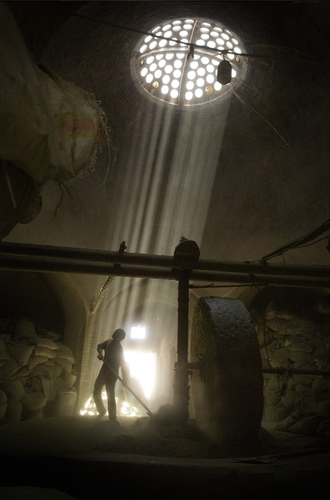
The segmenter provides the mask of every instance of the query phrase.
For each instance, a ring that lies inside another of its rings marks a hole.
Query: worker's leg
[[[107,379],[106,387],[108,402],[108,409],[109,419],[112,420],[116,420],[116,406],[115,393],[115,389],[116,379]]]
[[[96,407],[100,417],[104,416],[106,412],[102,399],[102,391],[103,387],[105,384],[105,379],[104,375],[101,370],[96,380],[94,385],[93,396]]]

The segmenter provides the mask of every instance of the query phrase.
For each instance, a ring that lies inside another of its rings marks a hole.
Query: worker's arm
[[[102,361],[104,360],[103,351],[105,349],[105,345],[104,344],[106,343],[102,342],[104,343],[98,344],[97,348],[98,356],[97,354],[98,359],[102,360]]]

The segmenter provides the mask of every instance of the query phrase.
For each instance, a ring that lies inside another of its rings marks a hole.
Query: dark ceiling
[[[64,192],[55,181],[48,181],[41,190],[42,210],[29,224],[17,224],[3,241],[116,251],[125,239],[128,252],[171,255],[182,236],[197,241],[203,259],[254,261],[283,245],[315,229],[328,219],[330,210],[329,153],[329,90],[330,8],[328,2],[75,2],[8,2],[27,45],[37,62],[53,70],[64,79],[93,94],[107,116],[110,144],[98,157],[94,170],[86,177],[67,180]],[[219,99],[211,106],[182,110],[154,101],[138,88],[132,77],[131,62],[135,48],[142,35],[136,31],[150,31],[158,23],[178,17],[204,17],[224,24],[240,38],[246,51],[247,72],[240,85],[233,86],[226,99]],[[329,254],[324,241],[287,252],[272,262],[294,264],[329,264]],[[102,277],[79,277],[86,288],[94,281],[90,294],[93,298],[104,281]],[[162,292],[160,303],[172,306],[177,297]],[[119,287],[109,294],[117,297]],[[198,295],[205,295],[208,291],[200,290]]]
[[[41,2],[8,2],[29,47],[36,59],[56,71],[60,76],[93,93],[107,116],[111,142],[110,157],[105,149],[89,179],[72,179],[67,185],[72,197],[66,196],[55,219],[54,210],[61,194],[56,184],[45,186],[42,195],[44,209],[31,224],[17,226],[7,240],[115,250],[124,238],[127,242],[129,251],[171,254],[181,235],[197,241],[203,258],[255,260],[281,245],[313,229],[328,219],[330,195],[328,166],[329,160],[328,88],[329,14],[329,3],[255,2]],[[77,11],[84,16],[147,31],[161,21],[181,16],[202,16],[224,23],[239,36],[248,54],[263,54],[264,58],[248,58],[246,77],[226,104],[220,102],[207,109],[200,107],[191,114],[166,109],[142,95],[132,80],[130,65],[133,50],[141,34],[73,16]],[[327,263],[328,253],[323,245],[288,253],[289,261],[303,263]],[[310,64],[311,57],[324,64]]]

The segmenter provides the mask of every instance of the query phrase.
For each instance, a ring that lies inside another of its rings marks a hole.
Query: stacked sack
[[[310,308],[301,312],[301,308],[279,309],[274,301],[270,301],[264,312],[254,310],[250,312],[255,325],[258,337],[263,368],[285,368],[308,373],[294,373],[278,374],[264,373],[264,398],[265,402],[263,420],[267,422],[276,422],[279,429],[304,434],[330,437],[330,388],[329,384],[330,376],[326,374],[318,374],[319,371],[330,371],[330,300],[326,297],[310,304]]]
[[[62,344],[59,340],[60,336],[56,333],[44,331],[37,333],[33,322],[25,317],[17,321],[11,334],[7,333],[0,334],[0,422],[4,424],[34,418],[73,415],[77,394],[74,386],[77,376],[74,368],[75,360],[70,348]]]

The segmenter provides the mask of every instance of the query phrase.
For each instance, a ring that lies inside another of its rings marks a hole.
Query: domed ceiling
[[[98,157],[94,168],[87,176],[74,178],[61,185],[54,181],[47,181],[41,190],[42,210],[29,224],[17,224],[3,240],[10,242],[117,251],[122,241],[126,242],[127,252],[171,255],[182,237],[196,241],[203,259],[255,261],[291,241],[312,231],[328,220],[330,210],[329,153],[329,66],[327,62],[330,47],[329,22],[329,7],[327,3],[260,2],[48,2],[8,3],[28,47],[39,64],[54,71],[62,78],[93,94],[107,118],[110,142]],[[220,98],[192,106],[179,106],[156,99],[142,88],[134,70],[138,48],[149,32],[174,21],[197,19],[222,27],[238,40],[245,55],[239,55],[240,75],[230,83]],[[271,262],[291,264],[329,264],[327,240],[287,252]],[[81,281],[94,282],[93,289],[98,291],[105,278],[80,276]]]

